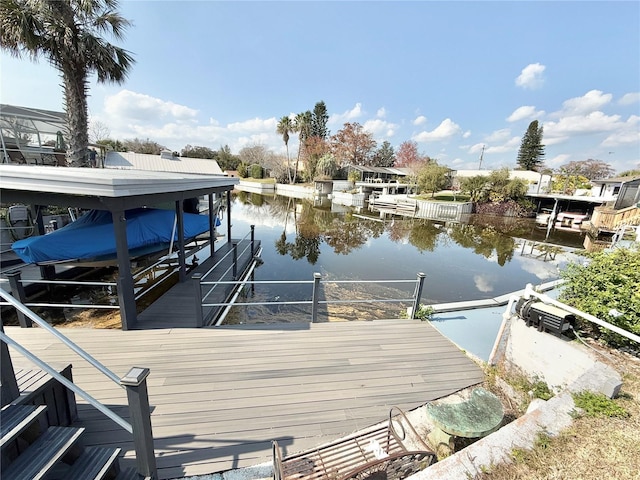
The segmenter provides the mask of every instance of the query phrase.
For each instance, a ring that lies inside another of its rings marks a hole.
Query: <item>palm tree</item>
[[[277,133],[281,135],[285,144],[286,149],[287,161],[287,172],[289,180],[289,183],[292,183],[292,180],[290,168],[290,164],[288,147],[288,143],[290,136],[289,134],[294,131],[294,126],[291,120],[288,116],[282,116],[277,125]]]
[[[106,42],[100,35],[108,33],[119,40],[130,23],[116,11],[118,0],[0,0],[0,46],[9,53],[18,58],[26,56],[35,61],[40,57],[45,57],[60,73],[63,85],[68,139],[68,154],[71,166],[80,166],[86,162],[88,141],[88,114],[87,101],[88,77],[95,72],[98,82],[122,83],[134,61],[130,52]]]
[[[297,176],[298,168],[301,152],[304,148],[304,145],[307,138],[309,138],[312,125],[312,113],[309,111],[308,111],[297,114],[294,121],[294,131],[298,133],[299,139],[299,147],[295,166],[294,171],[294,175],[293,180],[295,184],[295,181]]]

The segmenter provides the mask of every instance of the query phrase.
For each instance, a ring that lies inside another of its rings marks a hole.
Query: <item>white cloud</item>
[[[386,109],[383,107],[377,110],[376,117],[379,118],[385,118],[386,116]]]
[[[194,109],[168,101],[166,101],[144,94],[134,92],[127,90],[122,90],[114,95],[106,97],[104,107],[106,114],[110,117],[119,121],[133,121],[151,123],[155,123],[159,120],[182,122],[192,122],[196,120],[198,111]]]
[[[503,142],[507,140],[511,137],[511,131],[508,127],[504,129],[496,130],[486,137],[486,141],[489,143]]]
[[[521,106],[514,111],[507,119],[508,122],[514,122],[522,120],[532,120],[541,116],[546,112],[540,110],[536,110],[535,106]]]
[[[551,159],[547,159],[545,163],[550,167],[557,167],[566,163],[567,163],[571,155],[567,154],[560,154]]]
[[[521,143],[521,139],[517,137],[513,137],[498,145],[493,145],[486,148],[485,153],[487,154],[506,153],[510,152],[515,151],[519,148]]]
[[[541,87],[544,82],[543,74],[546,68],[545,66],[539,63],[527,65],[522,71],[520,75],[516,78],[515,82],[517,86],[527,89],[536,89]]]
[[[379,119],[373,119],[366,121],[363,125],[363,129],[371,133],[376,137],[382,136],[385,137],[392,137],[395,133],[398,125]]]
[[[240,122],[230,123],[227,127],[228,130],[235,133],[254,133],[262,131],[275,131],[277,126],[277,120],[273,117],[266,119],[262,119],[258,117]]]
[[[640,129],[638,128],[640,124],[640,117],[634,115],[629,118],[619,130],[611,134],[600,144],[605,147],[612,147],[629,144],[636,143],[640,144]]]
[[[628,93],[622,96],[618,102],[618,104],[623,105],[631,105],[640,102],[640,92],[634,92],[632,93]]]
[[[422,142],[437,141],[446,140],[456,135],[460,134],[462,128],[450,119],[448,118],[441,122],[441,124],[432,131],[424,131],[412,137],[413,141]]]
[[[425,124],[427,122],[427,118],[425,116],[421,115],[414,119],[413,124],[416,125],[416,126]]]
[[[363,113],[361,103],[356,103],[354,107],[350,110],[348,110],[341,114],[334,114],[330,116],[328,123],[332,124],[336,124],[342,127],[343,124],[347,122],[352,122],[357,119],[361,117]]]
[[[612,98],[612,94],[605,94],[599,90],[591,90],[581,97],[577,97],[566,100],[563,104],[563,111],[559,114],[568,115],[575,115],[586,114],[600,110],[603,107],[611,102]]]
[[[468,131],[464,132],[462,136],[465,139],[470,137],[471,136],[471,132],[469,129]]]
[[[544,134],[545,142],[549,144],[549,140],[558,137],[564,137],[570,134],[577,135],[606,132],[615,130],[623,126],[619,115],[607,115],[600,111],[596,111],[585,115],[571,115],[562,117],[556,122],[548,122],[544,124]]]

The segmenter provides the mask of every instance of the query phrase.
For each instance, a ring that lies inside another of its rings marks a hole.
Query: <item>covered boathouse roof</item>
[[[125,210],[176,201],[178,215],[182,215],[182,200],[199,196],[229,192],[240,181],[236,178],[217,175],[204,175],[183,173],[114,169],[58,167],[23,165],[0,164],[0,198],[3,203],[21,203],[31,205],[51,205],[110,211],[114,219],[114,233],[116,237],[118,266],[122,283],[119,298],[122,328],[126,330],[133,328],[136,322],[136,305],[127,246]],[[227,214],[227,232],[230,228],[231,218]],[[184,265],[180,265],[181,280],[184,275]]]

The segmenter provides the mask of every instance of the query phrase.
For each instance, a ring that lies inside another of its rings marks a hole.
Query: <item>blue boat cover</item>
[[[78,260],[90,260],[101,258],[116,257],[116,245],[111,212],[102,210],[90,210],[75,221],[49,234],[19,240],[12,244],[12,248],[21,259],[26,263],[60,262]],[[130,252],[158,244],[158,250],[170,243],[175,219],[175,211],[159,209],[139,208],[125,211],[127,239]],[[184,213],[184,239],[191,239],[209,230],[209,216]],[[179,238],[176,230],[174,242]],[[216,226],[221,223],[216,216]]]

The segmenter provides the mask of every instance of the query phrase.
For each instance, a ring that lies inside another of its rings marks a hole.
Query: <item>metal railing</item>
[[[127,391],[130,412],[133,422],[129,423],[93,397],[88,393],[63,376],[58,371],[7,335],[4,331],[0,331],[0,340],[15,349],[22,355],[54,378],[70,390],[83,398],[91,405],[128,432],[133,435],[137,461],[138,472],[146,477],[157,478],[157,469],[154,452],[146,380],[148,369],[133,367],[122,379],[88,353],[54,328],[7,292],[0,288],[0,295],[4,300],[3,304],[11,304],[20,314],[50,333],[110,380]],[[3,373],[2,378],[8,378],[16,374]],[[3,362],[2,369],[13,367]]]
[[[288,281],[289,280],[258,281],[245,279],[229,281],[204,281],[198,276],[194,277],[196,295],[200,294],[200,298],[195,299],[202,309],[208,307],[217,307],[273,305],[311,305],[311,323],[317,322],[318,316],[318,306],[323,305],[337,304],[390,303],[402,303],[411,302],[411,318],[415,319],[420,306],[425,277],[425,273],[417,273],[417,280],[322,280],[321,273],[314,273],[314,278],[310,280]],[[205,298],[219,285],[233,285],[236,289],[246,285],[268,285],[278,284],[301,285],[307,284],[312,285],[311,297],[307,300],[281,301],[255,302],[238,302],[234,300],[226,302],[207,303]],[[413,296],[405,298],[396,298],[348,299],[320,300],[320,287],[324,284],[370,284],[375,284],[415,284]],[[202,286],[211,286],[206,295],[202,295]]]

